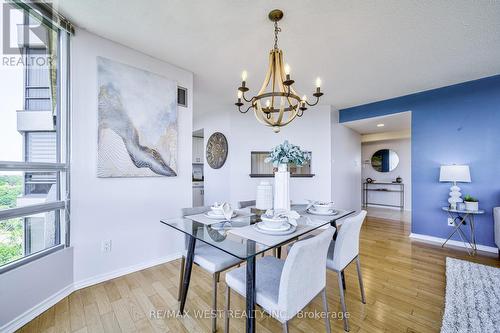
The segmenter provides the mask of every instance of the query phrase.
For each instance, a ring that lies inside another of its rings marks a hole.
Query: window
[[[69,112],[68,51],[69,39],[72,29],[68,23],[61,25],[61,16],[51,14],[50,8],[39,8],[47,5],[42,3],[16,2],[16,6],[2,4],[2,17],[10,19],[3,22],[3,28],[10,30],[10,48],[3,48],[3,56],[17,59],[7,63],[3,61],[0,71],[0,88],[4,94],[0,102],[0,272],[1,273],[69,245],[68,225],[69,221],[69,167],[68,163],[69,149]]]

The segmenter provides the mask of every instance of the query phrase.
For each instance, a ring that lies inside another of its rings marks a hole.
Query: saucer
[[[253,225],[253,228],[258,232],[269,235],[274,235],[278,236],[283,235],[287,235],[292,233],[296,231],[296,226],[290,224],[286,225],[286,229],[284,230],[275,229],[271,230],[262,228],[262,222],[260,222]]]
[[[333,209],[331,209],[327,212],[319,212],[312,208],[308,208],[306,212],[315,215],[326,216],[330,216],[337,215],[339,212],[337,210]]]
[[[209,211],[205,213],[204,216],[211,219],[225,219],[224,215],[222,215],[216,214],[211,211]],[[235,212],[234,211],[231,217],[232,218],[233,218],[237,216],[237,213]]]
[[[286,222],[282,223],[279,227],[270,227],[266,224],[269,222],[261,222],[257,224],[259,224],[259,228],[263,230],[269,231],[273,231],[282,232],[290,229],[290,223]]]

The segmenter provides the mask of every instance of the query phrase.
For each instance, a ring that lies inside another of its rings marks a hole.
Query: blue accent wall
[[[440,207],[448,205],[447,201],[450,183],[439,183],[439,166],[445,164],[466,164],[470,166],[472,183],[459,183],[463,194],[471,194],[479,199],[480,209],[486,209],[486,214],[475,218],[476,238],[478,244],[494,246],[493,219],[492,208],[500,205],[500,75],[387,100],[341,110],[339,115],[340,123],[407,111],[412,111],[412,232],[414,233],[446,238],[453,229],[446,224],[447,215]]]

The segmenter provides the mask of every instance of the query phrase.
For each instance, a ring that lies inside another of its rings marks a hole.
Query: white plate
[[[222,215],[216,214],[211,211],[209,211],[204,214],[205,217],[212,219],[224,220],[225,219],[224,215]],[[237,213],[235,212],[234,211],[231,217],[232,218],[233,218],[237,216]]]
[[[261,233],[269,235],[274,235],[278,236],[291,234],[291,233],[295,232],[296,228],[296,226],[290,224],[288,225],[286,230],[282,231],[276,230],[278,229],[270,230],[261,228],[260,224],[261,222],[254,224],[253,226],[255,230]]]
[[[311,208],[310,208],[306,210],[308,211],[307,212],[314,215],[326,216],[330,216],[337,215],[339,212],[337,210],[333,209],[327,212],[319,212]]]

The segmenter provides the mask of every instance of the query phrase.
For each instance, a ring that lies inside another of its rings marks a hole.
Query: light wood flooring
[[[367,304],[361,304],[355,265],[346,269],[347,292],[346,299],[350,318],[351,332],[439,332],[444,306],[445,284],[445,260],[447,256],[500,267],[500,263],[495,255],[480,254],[474,257],[469,256],[462,249],[443,249],[439,246],[412,241],[408,237],[410,225],[406,223],[370,218],[363,225],[361,236],[360,255],[367,299]],[[180,260],[172,262],[147,269],[76,291],[23,327],[20,332],[210,332],[210,319],[189,317],[178,319],[156,319],[149,317],[152,310],[178,310],[176,298]],[[209,309],[211,297],[211,278],[206,272],[194,266],[186,307],[189,311]],[[290,332],[325,332],[323,319],[295,319],[290,322]],[[327,279],[328,300],[331,312],[340,311],[339,296],[335,274],[329,271]],[[281,332],[281,325],[271,317],[263,316],[257,319],[257,332]],[[232,293],[232,310],[245,310],[244,299]],[[243,319],[231,319],[231,332],[243,332],[245,323]],[[224,309],[224,274],[219,287],[218,308]],[[342,320],[331,319],[332,332],[343,332]],[[321,311],[321,300],[319,296],[306,310]],[[223,321],[221,317],[218,321],[218,331],[223,332]]]

